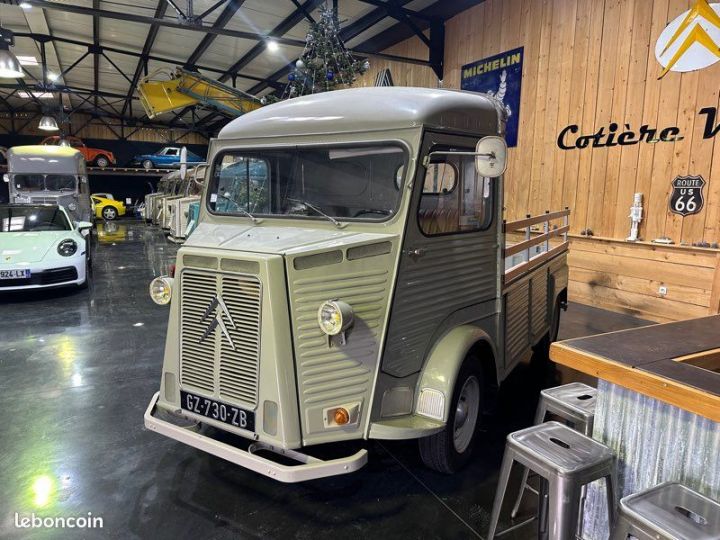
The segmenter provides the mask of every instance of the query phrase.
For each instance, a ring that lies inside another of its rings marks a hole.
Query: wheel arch
[[[498,383],[497,351],[492,338],[484,329],[471,325],[462,325],[445,334],[434,346],[429,355],[419,379],[417,390],[416,413],[425,416],[446,422],[448,417],[456,380],[464,361],[471,355],[476,355],[480,362],[480,367],[485,377],[485,386]]]

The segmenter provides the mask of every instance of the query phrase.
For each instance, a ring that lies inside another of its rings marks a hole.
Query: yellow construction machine
[[[206,77],[196,72],[192,72],[178,67],[174,71],[164,70],[158,70],[143,78],[138,86],[141,102],[149,118],[154,118],[163,113],[189,106],[199,105],[205,107],[211,107],[231,117],[236,117],[261,107],[263,103],[259,98]]]

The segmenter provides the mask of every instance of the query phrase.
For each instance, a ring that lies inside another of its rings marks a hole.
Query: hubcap
[[[455,412],[453,441],[455,449],[458,453],[462,453],[466,451],[472,439],[476,426],[479,413],[480,389],[480,385],[478,379],[473,375],[466,379],[461,390]]]

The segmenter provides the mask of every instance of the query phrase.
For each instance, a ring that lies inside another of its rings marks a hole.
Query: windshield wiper
[[[293,202],[300,204],[314,211],[318,214],[324,217],[333,223],[337,227],[341,227],[344,225],[333,217],[325,213],[317,207],[306,201],[299,199],[289,198],[288,196],[287,200]]]
[[[250,218],[253,223],[258,223],[261,221],[252,214],[246,210],[240,207],[238,203],[232,199],[221,194],[218,194],[218,197],[222,198],[230,202],[236,207],[234,211],[236,211],[249,218]]]

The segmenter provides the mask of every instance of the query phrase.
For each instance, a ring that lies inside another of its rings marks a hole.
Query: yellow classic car
[[[94,216],[109,221],[114,220],[126,214],[126,208],[123,202],[114,199],[111,194],[104,193],[102,194],[91,194],[91,199]]]

